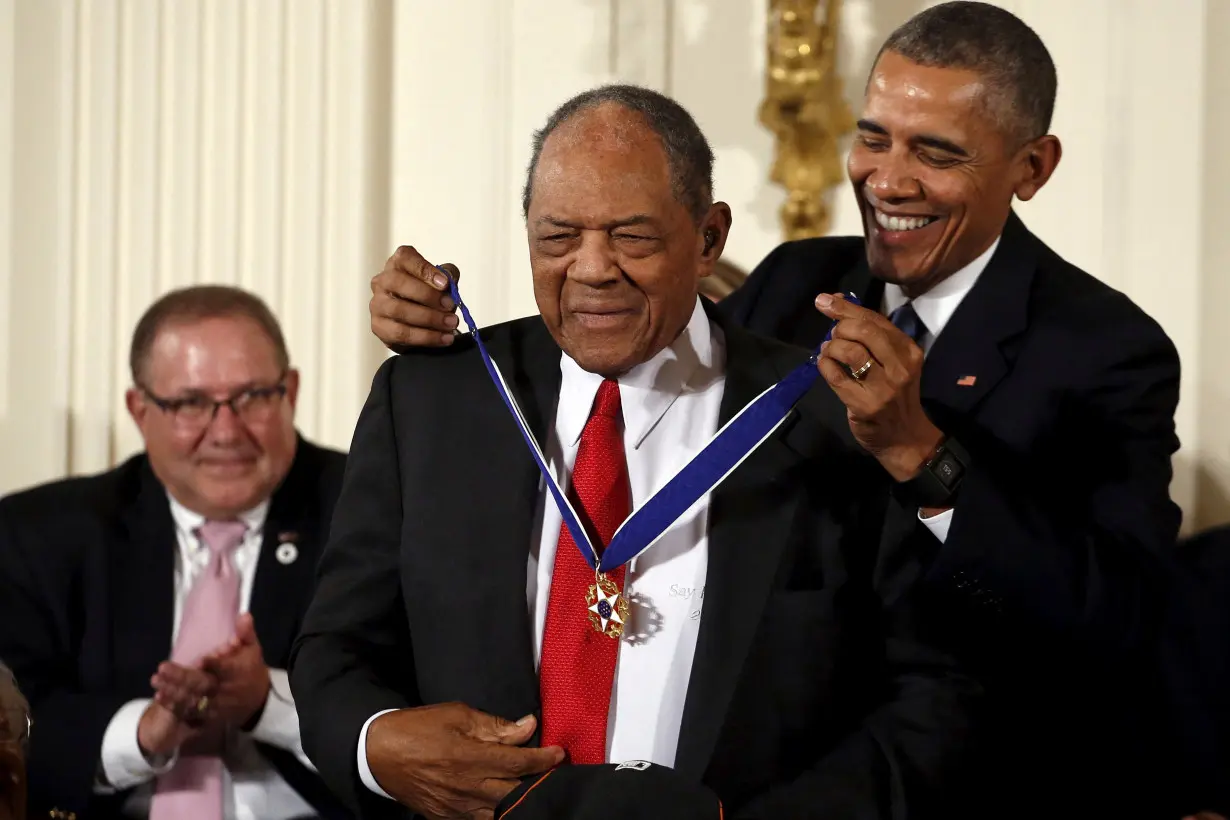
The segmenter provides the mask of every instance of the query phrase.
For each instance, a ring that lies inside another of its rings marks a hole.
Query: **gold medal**
[[[586,596],[590,622],[594,630],[613,639],[621,638],[629,613],[629,605],[627,599],[622,595],[618,585],[602,573],[596,573],[595,582],[588,589]]]

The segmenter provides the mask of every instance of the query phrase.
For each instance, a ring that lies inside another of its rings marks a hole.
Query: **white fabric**
[[[927,528],[941,543],[945,543],[948,535],[955,509],[956,508],[952,508],[929,517],[923,515],[920,509],[918,515],[919,519]]]
[[[972,289],[992,258],[1000,242],[998,237],[986,251],[970,263],[947,278],[925,293],[912,300],[913,308],[928,331],[920,342],[925,354],[929,353],[935,341],[963,300]],[[887,316],[899,307],[911,301],[904,293],[899,285],[886,283],[880,312]]]

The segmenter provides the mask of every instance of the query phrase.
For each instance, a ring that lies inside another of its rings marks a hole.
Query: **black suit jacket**
[[[1205,682],[1213,707],[1212,719],[1189,729],[1191,735],[1204,741],[1208,748],[1203,758],[1210,763],[1200,772],[1209,784],[1203,792],[1210,795],[1203,802],[1207,809],[1215,810],[1224,816],[1230,816],[1230,526],[1223,525],[1200,533],[1180,543],[1179,554],[1181,561],[1199,580],[1195,594],[1203,597],[1206,616],[1201,620],[1191,642],[1201,653],[1201,679]]]
[[[838,439],[807,406],[811,391],[788,422],[712,494],[705,604],[677,750],[676,771],[712,787],[736,816],[886,818],[936,807],[957,785],[970,738],[969,710],[980,689],[927,644],[907,590],[912,563],[881,560],[876,541],[885,512],[885,496],[859,492],[876,464]],[[354,437],[341,497],[313,601],[292,659],[291,680],[301,712],[304,745],[324,778],[365,817],[406,816],[407,811],[365,789],[357,774],[355,751],[363,722],[382,709],[457,701],[512,720],[541,710],[526,595],[527,565],[540,476],[468,336],[443,351],[419,350],[387,361],[377,375]],[[559,350],[538,316],[482,331],[540,441],[552,420],[561,383]],[[807,355],[726,326],[727,368],[721,416],[724,421]]]
[[[111,717],[128,700],[152,696],[150,676],[171,653],[176,538],[167,495],[142,454],[101,475],[53,482],[0,500],[0,655],[15,673],[30,702],[35,725],[28,759],[31,813],[43,817],[53,807],[89,818],[117,817],[125,794],[107,798],[92,795],[103,736]],[[300,440],[292,468],[272,498],[249,606],[267,664],[283,668],[311,594],[315,565],[324,543],[341,482],[345,455]],[[341,817],[341,808],[314,775],[286,751],[262,745],[262,751],[290,783],[326,817]],[[287,566],[275,558],[280,533],[295,533],[300,558]]]
[[[1002,754],[989,758],[1009,781],[996,783],[993,798],[1026,816],[1088,806],[1102,812],[1120,806],[1135,816],[1169,815],[1186,765],[1177,763],[1188,740],[1178,737],[1169,709],[1199,720],[1192,659],[1173,643],[1199,615],[1182,610],[1186,584],[1170,559],[1181,515],[1170,499],[1171,457],[1178,445],[1173,418],[1179,395],[1179,362],[1174,346],[1159,325],[1123,295],[1063,260],[1011,216],[992,260],[934,343],[922,370],[922,403],[936,425],[965,444],[973,462],[962,486],[947,541],[942,545],[918,524],[908,536],[920,553],[933,553],[928,589],[950,602],[952,646],[986,675],[996,699]],[[873,309],[881,303],[883,283],[870,277],[862,237],[812,239],[784,244],[771,253],[722,307],[750,329],[809,347],[819,344],[832,323],[813,306],[816,293],[852,291]]]

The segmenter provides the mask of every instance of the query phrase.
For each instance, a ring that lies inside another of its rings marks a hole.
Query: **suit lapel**
[[[111,591],[113,604],[112,639],[117,684],[123,692],[146,693],[150,691],[149,679],[160,662],[170,657],[172,646],[172,623],[174,615],[174,570],[177,547],[175,530],[166,493],[146,462],[141,465],[137,494],[128,508],[121,513],[120,524],[124,531],[117,540],[112,559]]]
[[[849,270],[842,278],[840,285],[840,291],[844,294],[854,293],[859,299],[862,305],[872,310],[878,310],[883,296],[884,284],[882,280],[872,278],[870,272],[865,252],[861,256],[857,265]]]
[[[694,780],[702,777],[714,748],[788,540],[798,496],[786,491],[772,492],[771,485],[784,478],[800,458],[785,442],[780,429],[713,491],[711,498],[705,602],[680,732],[675,768]],[[722,424],[806,357],[804,352],[782,347],[770,348],[740,329],[719,321],[726,336],[726,379],[720,414]]]
[[[843,294],[855,293],[861,304],[874,310],[878,308],[883,295],[884,283],[871,277],[865,254],[861,254],[858,264],[846,271],[837,284],[837,290]],[[799,326],[792,329],[789,338],[797,340],[799,344],[807,344],[816,348],[823,340],[834,322],[812,305],[807,310],[803,310],[798,316]],[[805,297],[810,301],[818,294],[809,292]]]
[[[1028,322],[1029,295],[1037,263],[1038,243],[1015,214],[1011,214],[997,248],[986,269],[963,300],[929,352],[921,387],[924,402],[930,409],[936,405],[958,415],[967,415],[990,393],[1008,371],[1011,363],[1003,344],[1025,330]]]
[[[511,337],[510,349],[499,356],[502,372],[513,374],[510,383],[530,430],[541,447],[545,449],[549,427],[554,421],[562,380],[560,367],[561,351],[540,319],[535,316],[527,332]],[[504,547],[499,555],[500,567],[493,567],[492,578],[525,577],[540,492],[541,475],[518,434],[508,439],[514,452],[508,456],[516,466],[506,479],[510,485],[520,487],[520,493],[504,495],[509,499],[518,499],[515,508],[502,510],[507,527]],[[501,619],[508,627],[507,634],[495,636],[496,641],[512,647],[516,655],[515,674],[502,682],[503,696],[508,698],[510,717],[519,717],[541,708],[538,678],[534,663],[534,640],[524,585],[510,585],[507,590],[501,589]],[[494,487],[487,498],[501,495]]]
[[[289,655],[290,646],[298,631],[300,613],[305,609],[313,583],[315,563],[310,557],[320,555],[322,543],[320,499],[314,491],[314,448],[300,438],[295,459],[285,480],[272,497],[262,536],[262,541],[249,606],[266,661],[275,666],[281,665]]]
[[[518,401],[528,424],[540,445],[545,441],[549,425],[553,422],[562,381],[560,366],[562,353],[540,319],[536,316],[523,334],[510,335],[508,349],[492,352],[493,357],[500,363],[503,373],[513,373],[510,385],[517,395]]]
[[[525,580],[539,495],[540,474],[508,411],[496,396],[485,372],[475,361],[475,377],[458,386],[473,413],[473,427],[467,427],[463,451],[471,455],[451,469],[448,507],[436,513],[448,523],[448,551],[431,557],[431,598],[437,602],[436,612],[449,613],[460,631],[473,638],[466,648],[467,660],[459,660],[457,679],[449,683],[471,706],[513,719],[539,710],[539,689],[534,665],[533,634],[527,605]],[[489,350],[521,408],[536,439],[545,447],[548,426],[553,419],[561,382],[560,351],[538,317],[507,325],[485,336]],[[502,670],[499,675],[471,674],[474,668]]]

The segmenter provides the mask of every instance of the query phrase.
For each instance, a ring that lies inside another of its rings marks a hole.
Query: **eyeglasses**
[[[177,398],[160,397],[143,386],[137,385],[148,399],[163,412],[170,416],[177,425],[186,428],[199,429],[208,426],[214,419],[222,406],[227,406],[237,417],[246,422],[261,422],[269,419],[277,408],[280,401],[287,393],[284,372],[275,385],[247,388],[223,400],[217,400],[203,394],[192,394]]]

